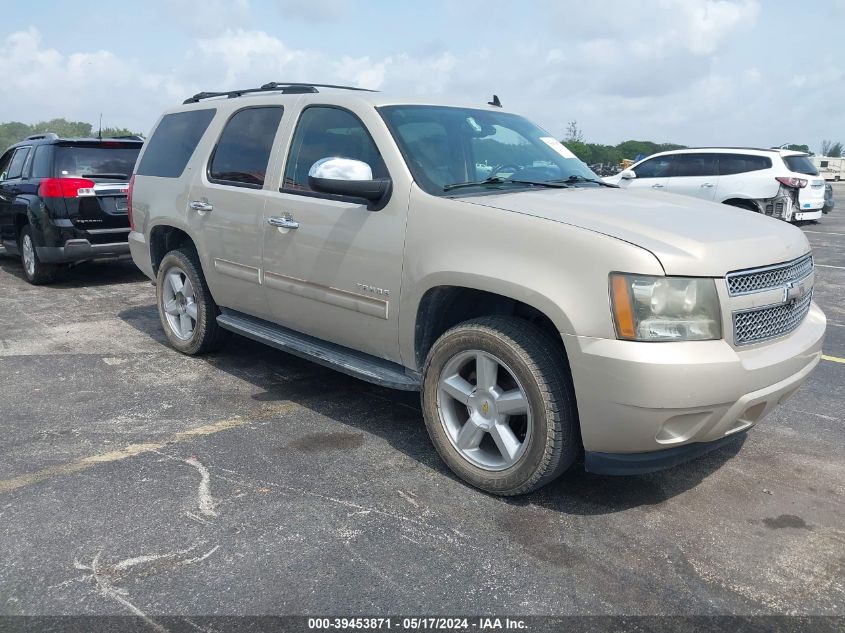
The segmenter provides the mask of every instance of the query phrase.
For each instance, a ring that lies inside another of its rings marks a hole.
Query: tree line
[[[88,138],[97,136],[98,131],[92,124],[78,121],[68,121],[62,118],[31,124],[16,122],[9,122],[0,124],[0,153],[8,147],[32,135],[36,134],[52,132],[61,137],[75,137]],[[125,128],[106,127],[102,129],[102,137],[109,137],[140,134]]]
[[[650,141],[629,140],[615,145],[607,145],[585,142],[583,133],[578,126],[575,120],[568,124],[565,137],[561,142],[581,160],[589,165],[601,164],[610,165],[619,165],[623,158],[633,160],[640,156],[646,156],[660,152],[686,148],[687,146],[671,143],[658,143]],[[820,146],[820,156],[839,157],[845,155],[845,148],[842,142],[826,140]],[[804,144],[788,144],[781,147],[786,149],[813,154],[808,145]]]

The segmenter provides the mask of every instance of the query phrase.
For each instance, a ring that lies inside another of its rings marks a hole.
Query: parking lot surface
[[[838,208],[819,223],[802,226],[817,257],[816,298],[830,319],[824,359],[798,394],[736,443],[688,464],[656,474],[620,478],[589,475],[576,468],[540,492],[516,499],[494,498],[460,483],[442,464],[429,442],[415,395],[381,389],[235,336],[221,353],[201,358],[184,357],[167,346],[154,304],[154,289],[130,262],[86,264],[64,274],[54,286],[34,287],[24,282],[18,261],[0,257],[0,427],[0,614],[135,614],[155,620],[156,615],[229,614],[845,614],[845,186],[837,186]]]

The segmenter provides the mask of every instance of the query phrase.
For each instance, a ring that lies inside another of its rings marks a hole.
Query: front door
[[[264,283],[274,321],[301,332],[396,362],[400,361],[398,349],[398,313],[404,239],[408,200],[395,190],[385,208],[370,212],[365,204],[320,194],[311,190],[308,183],[308,172],[314,162],[327,157],[343,157],[367,162],[375,178],[389,177],[382,155],[361,119],[348,110],[326,106],[309,106],[302,110],[284,167],[282,188],[268,197],[264,212]],[[278,224],[279,218],[295,228],[271,226],[268,221]]]
[[[691,196],[711,201],[714,199],[719,179],[717,163],[717,153],[687,153],[675,155],[666,191],[673,193]]]
[[[15,231],[16,198],[21,192],[23,172],[31,147],[21,147],[14,150],[11,154],[7,153],[0,161],[4,163],[0,167],[0,238],[2,245],[16,251],[18,237]]]
[[[648,159],[632,168],[637,178],[628,180],[624,179],[620,181],[620,186],[638,189],[649,188],[656,191],[665,191],[673,159],[673,155],[665,155]]]

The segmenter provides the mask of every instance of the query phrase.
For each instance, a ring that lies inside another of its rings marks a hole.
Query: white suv
[[[628,188],[647,188],[696,197],[758,212],[788,221],[816,220],[821,218],[824,204],[824,180],[806,154],[789,150],[738,148],[692,148],[655,154],[636,163],[630,168],[604,180]]]

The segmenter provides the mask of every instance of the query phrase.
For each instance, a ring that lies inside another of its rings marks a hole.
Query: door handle
[[[207,213],[213,211],[213,205],[205,201],[192,201],[189,205],[191,209],[196,211],[201,214]]]
[[[658,189],[659,188],[664,188],[664,185],[657,183],[656,183],[652,185],[652,188]]]
[[[709,183],[704,183],[700,186],[703,188],[712,188],[713,186],[713,184]]]
[[[295,229],[299,228],[299,223],[290,216],[280,217],[274,216],[267,219],[267,224],[279,228],[291,229]]]

